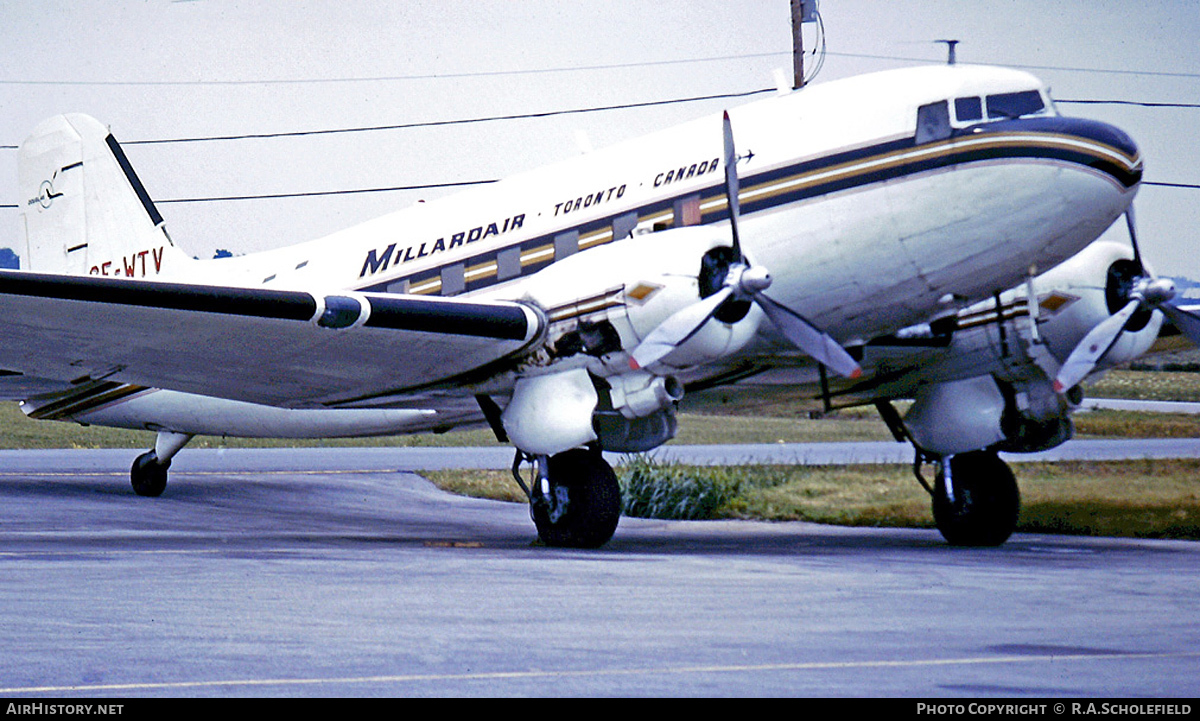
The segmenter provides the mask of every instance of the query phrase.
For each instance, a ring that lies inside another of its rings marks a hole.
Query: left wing
[[[0,316],[5,319],[0,344],[0,369],[33,377],[79,383],[101,379],[284,407],[311,407],[366,404],[398,393],[481,381],[501,368],[503,363],[541,338],[545,324],[541,311],[515,302],[465,301],[446,298],[334,292],[329,294],[0,271]]]

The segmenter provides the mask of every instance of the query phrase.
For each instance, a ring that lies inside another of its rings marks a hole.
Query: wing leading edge
[[[335,292],[331,294],[0,271],[0,368],[42,378],[74,382],[104,379],[283,407],[334,406],[357,399],[385,396],[405,391],[459,383],[461,378],[520,352],[540,338],[545,324],[539,310],[517,303],[464,301],[445,298]]]

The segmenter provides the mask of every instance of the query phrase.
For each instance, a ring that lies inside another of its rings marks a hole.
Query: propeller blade
[[[752,298],[792,343],[819,362],[847,378],[859,378],[862,374],[861,367],[835,340],[794,311],[762,294],[762,290],[770,285],[770,277],[763,268],[748,268],[741,250],[739,230],[740,208],[736,150],[728,111],[723,114],[723,136],[726,190],[735,263],[741,268],[734,280],[716,293],[675,313],[653,330],[630,354],[629,366],[635,370],[649,366],[665,357],[696,334],[713,316],[722,303],[733,295]]]
[[[862,373],[861,367],[837,341],[794,311],[759,292],[755,292],[753,298],[784,335],[803,352],[844,377],[855,379],[861,377]]]
[[[1141,307],[1141,300],[1136,298],[1127,303],[1121,310],[1095,326],[1072,351],[1060,369],[1054,383],[1054,392],[1061,393],[1072,388],[1084,379],[1115,344],[1134,314]]]
[[[738,262],[743,262],[738,226],[740,217],[739,186],[739,180],[737,174],[737,157],[729,115],[726,110],[723,117],[724,159],[727,201],[729,205],[732,240],[735,257]]]
[[[651,365],[667,355],[696,334],[715,313],[720,305],[733,293],[733,288],[727,286],[719,291],[674,313],[648,334],[630,355],[630,367],[635,370]]]
[[[1144,273],[1145,267],[1142,261],[1133,206],[1130,204],[1125,213],[1126,223],[1134,255],[1134,260]]]
[[[1200,346],[1200,316],[1193,312],[1179,307],[1172,303],[1167,303],[1159,307],[1178,329],[1178,330],[1194,343]]]

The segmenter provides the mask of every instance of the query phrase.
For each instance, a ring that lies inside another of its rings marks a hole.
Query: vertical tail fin
[[[166,274],[177,275],[191,259],[173,245],[162,218],[116,140],[97,120],[83,114],[59,115],[41,123],[19,149],[18,171],[26,245],[21,265],[23,269],[49,273],[150,278]]]

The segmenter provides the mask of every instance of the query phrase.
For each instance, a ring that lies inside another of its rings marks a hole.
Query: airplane
[[[232,258],[193,260],[172,241],[152,199],[109,129],[86,115],[55,116],[38,126],[18,150],[24,238],[22,270],[0,272],[0,306],[7,321],[0,356],[0,397],[17,400],[30,418],[153,430],[156,444],[131,464],[131,483],[139,496],[163,494],[172,459],[195,434],[282,438],[381,435],[485,426],[514,448],[513,476],[527,494],[535,527],[545,545],[594,548],[616,532],[622,503],[616,475],[601,453],[650,451],[675,436],[678,409],[713,403],[748,408],[768,397],[832,407],[874,403],[897,438],[913,443],[917,476],[930,492],[937,526],[953,545],[1001,545],[1014,530],[1020,494],[998,451],[1047,448],[1067,439],[1081,381],[1148,348],[1174,298],[1170,280],[1155,277],[1141,261],[1131,209],[1144,167],[1135,141],[1111,124],[1059,115],[1044,83],[1026,72],[986,66],[949,65],[887,71],[805,87],[396,212],[317,240]],[[1124,214],[1132,245],[1093,242]],[[927,462],[937,469],[931,485],[918,468]],[[913,399],[903,417],[892,403]]]

